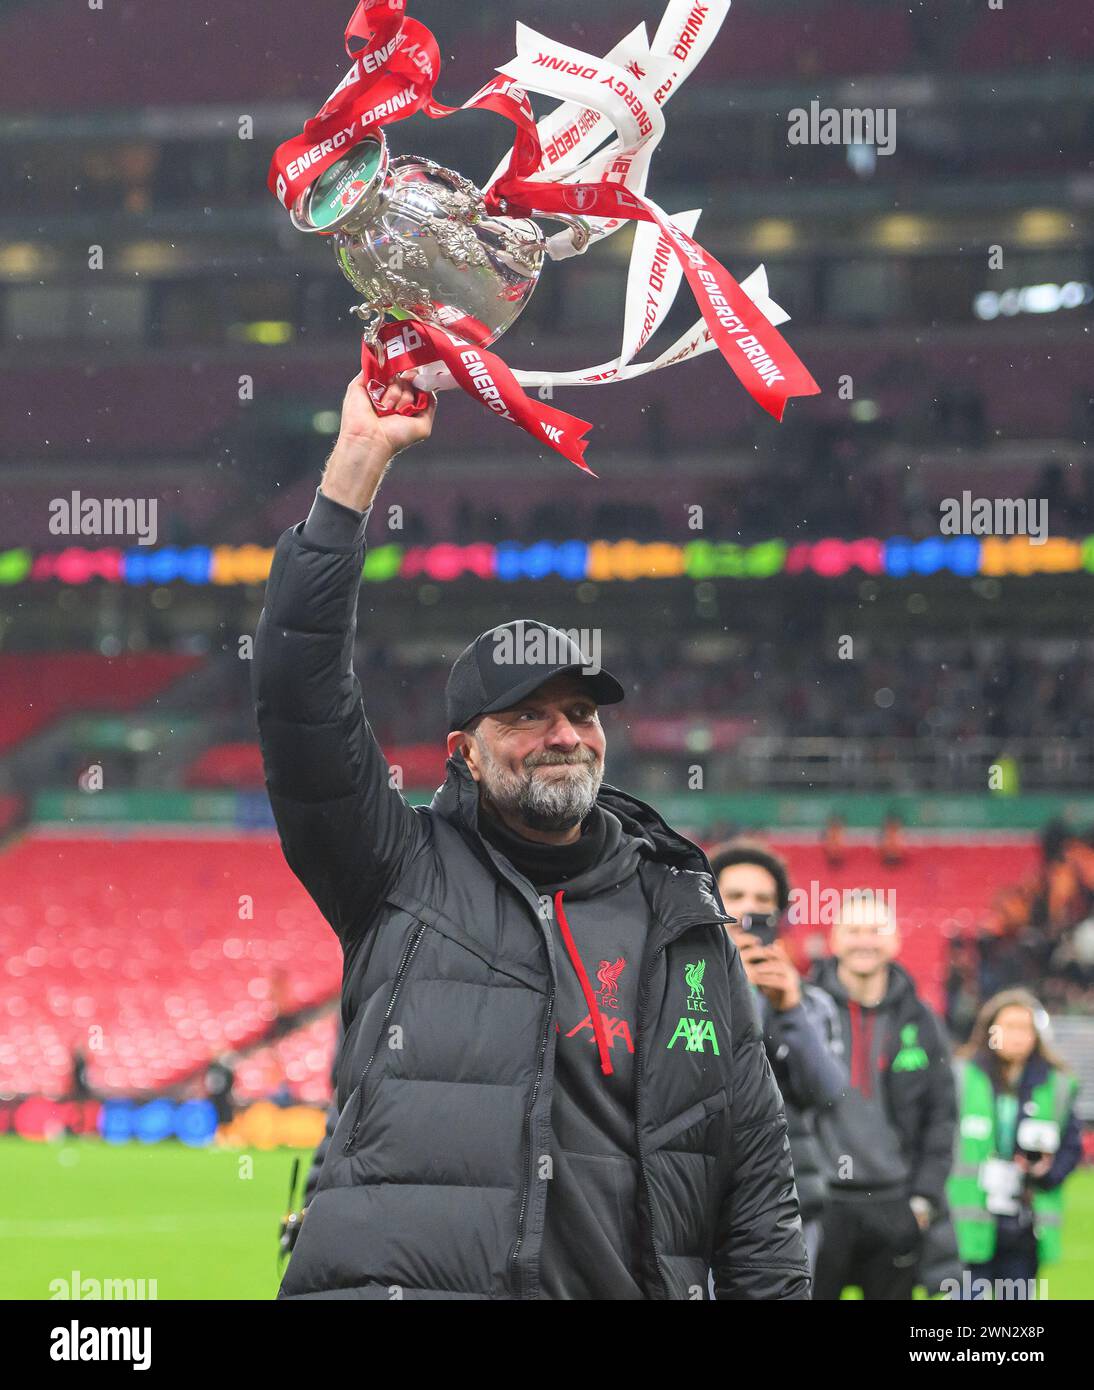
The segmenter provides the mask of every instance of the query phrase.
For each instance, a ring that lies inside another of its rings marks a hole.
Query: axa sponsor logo
[[[713,1054],[719,1055],[719,1049],[713,1022],[684,1016],[680,1020],[667,1046],[671,1050],[677,1041],[683,1039],[686,1051],[705,1052],[705,1042],[710,1042]]]
[[[624,1019],[609,1015],[601,1011],[600,1016],[609,1050],[614,1048],[617,1039],[621,1041],[628,1052],[633,1054],[635,1049],[632,1036],[628,1022]],[[595,1029],[590,1015],[586,1015],[584,1019],[566,1034],[568,1039],[584,1031],[588,1032],[588,1041],[595,1043]]]
[[[609,1049],[613,1049],[617,1040],[633,1055],[635,1049],[632,1033],[628,1021],[617,1014],[620,1006],[619,995],[619,980],[627,962],[621,956],[613,960],[602,959],[598,965],[596,976],[599,988],[595,992],[600,1019]],[[589,1042],[595,1043],[595,1030],[591,1015],[587,1015],[564,1035],[570,1039],[584,1032]]]
[[[666,1047],[671,1051],[678,1042],[683,1041],[685,1051],[705,1052],[708,1042],[714,1055],[720,1055],[714,1022],[709,1019],[695,1016],[704,1014],[708,1011],[705,999],[704,979],[706,964],[705,959],[685,965],[685,982],[688,991],[685,1006],[688,1012],[680,1018]]]

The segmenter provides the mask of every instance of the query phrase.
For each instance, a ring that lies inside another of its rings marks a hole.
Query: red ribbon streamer
[[[508,215],[527,216],[532,213],[579,212],[590,216],[654,222],[660,227],[684,271],[707,324],[724,358],[754,400],[781,422],[787,400],[793,396],[817,394],[820,388],[783,338],[727,270],[688,235],[667,220],[642,197],[618,183],[547,184],[512,178],[506,173],[488,190],[487,208],[498,211],[503,200]]]
[[[362,373],[374,407],[383,389],[403,371],[441,360],[462,388],[493,413],[519,426],[541,443],[546,443],[579,467],[595,476],[583,457],[591,424],[526,395],[503,360],[482,346],[455,341],[443,330],[415,319],[387,324],[377,333],[377,347],[375,353],[366,340],[362,344]],[[415,399],[397,412],[406,415],[418,414],[428,407],[428,394],[416,389]]]

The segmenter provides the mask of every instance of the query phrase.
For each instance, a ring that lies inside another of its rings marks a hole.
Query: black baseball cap
[[[576,675],[586,683],[590,696],[599,704],[619,703],[626,695],[620,682],[603,668],[588,671],[594,663],[567,632],[535,620],[517,619],[482,633],[462,652],[453,665],[446,686],[446,711],[449,731],[463,729],[477,716],[509,708],[555,676],[564,673]]]

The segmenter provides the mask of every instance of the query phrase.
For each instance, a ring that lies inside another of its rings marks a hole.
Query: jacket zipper
[[[522,1172],[523,1176],[518,1219],[518,1234],[509,1260],[511,1273],[517,1286],[518,1298],[524,1292],[524,1280],[517,1266],[517,1262],[524,1235],[524,1223],[529,1187],[528,1171],[531,1153],[530,1121],[537,1099],[543,1073],[545,1056],[554,1014],[555,989],[552,983],[547,1003],[546,1020],[541,1041],[537,1071],[529,1103],[526,1110],[522,1127]]]
[[[645,1015],[648,999],[648,984],[657,958],[667,947],[667,942],[659,946],[650,959],[642,978],[638,1010],[638,1031],[636,1063],[636,1137],[640,1172],[644,1193],[650,1243],[658,1276],[667,1294],[667,1285],[653,1228],[653,1211],[643,1138],[642,1123],[642,1089],[647,1033]]]
[[[521,1169],[522,1174],[517,1237],[509,1258],[510,1277],[516,1288],[518,1298],[523,1295],[525,1283],[517,1262],[524,1235],[524,1220],[529,1189],[529,1168],[531,1153],[530,1124],[542,1079],[546,1050],[554,1014],[555,986],[553,977],[548,997],[545,1020],[533,1089],[524,1116],[522,1127]],[[549,934],[550,910],[550,898],[540,894],[538,914],[545,931]]]
[[[404,952],[394,981],[391,995],[383,1018],[374,1050],[367,1062],[357,1084],[358,1100],[355,1121],[350,1134],[343,1147],[343,1153],[347,1155],[352,1152],[357,1137],[363,1114],[364,1104],[364,1084],[370,1069],[378,1053],[383,1037],[386,1025],[392,1014],[401,985],[426,927],[426,923],[420,923]]]

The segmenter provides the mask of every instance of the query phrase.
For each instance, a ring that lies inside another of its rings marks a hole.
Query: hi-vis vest
[[[996,1246],[996,1216],[987,1210],[987,1194],[979,1178],[982,1163],[997,1155],[995,1095],[990,1077],[975,1063],[962,1059],[955,1062],[960,1120],[956,1160],[947,1188],[961,1258],[967,1265],[990,1261]],[[1055,1122],[1062,1136],[1077,1088],[1076,1080],[1055,1069],[1044,1082],[1034,1088],[1024,1118]],[[1051,1192],[1034,1192],[1032,1206],[1039,1262],[1045,1264],[1059,1259],[1061,1246],[1062,1185]]]

